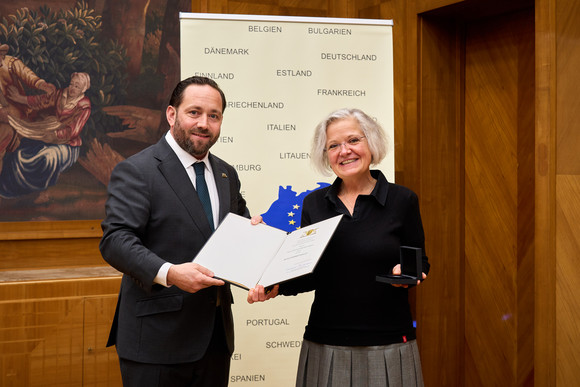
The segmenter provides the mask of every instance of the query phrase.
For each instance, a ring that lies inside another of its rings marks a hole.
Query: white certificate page
[[[264,270],[272,259],[286,238],[286,232],[263,224],[252,225],[249,219],[229,212],[193,261],[213,271],[215,276],[239,286],[249,289],[255,287],[258,283]]]
[[[258,284],[268,286],[306,274],[310,273],[314,268],[338,224],[342,215],[305,227],[288,234],[284,231],[264,224],[252,225],[249,219],[230,213],[225,218],[193,261],[213,271],[216,277],[247,289],[254,287]]]
[[[261,285],[268,286],[275,284],[300,276],[311,273],[314,269],[319,259],[332,236],[343,215],[340,215],[297,230],[287,235],[282,245],[274,258],[266,269],[259,282]]]

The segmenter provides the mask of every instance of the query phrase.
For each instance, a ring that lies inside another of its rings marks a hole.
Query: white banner
[[[234,166],[239,173],[244,196],[252,214],[262,214],[267,224],[289,231],[299,227],[303,197],[310,191],[332,183],[335,178],[318,175],[310,166],[310,146],[315,127],[326,115],[339,108],[359,108],[382,124],[390,140],[390,152],[379,166],[390,182],[394,180],[392,20],[318,18],[181,13],[181,79],[196,75],[213,78],[225,92],[227,102],[220,140],[211,151]],[[307,321],[313,294],[305,294],[295,297],[278,297],[266,303],[250,305],[246,303],[247,292],[236,288],[234,310],[236,337],[236,349],[232,359],[230,385],[293,386],[304,327]]]

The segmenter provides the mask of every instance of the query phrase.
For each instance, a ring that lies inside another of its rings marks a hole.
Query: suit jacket
[[[165,261],[177,264],[191,261],[209,238],[212,232],[201,203],[187,173],[166,140],[162,138],[158,143],[119,163],[111,175],[106,206],[106,217],[102,224],[103,232],[100,249],[105,260],[124,274],[108,345],[116,345],[119,356],[133,361],[162,364],[174,364],[199,360],[204,354],[212,335],[216,313],[216,298],[219,296],[229,350],[233,352],[234,339],[231,306],[233,299],[229,285],[206,288],[193,294],[185,292],[174,286],[167,288],[152,281]],[[210,153],[209,159],[214,173],[220,203],[219,217],[221,221],[229,211],[249,218],[249,212],[240,193],[240,184],[236,169]]]

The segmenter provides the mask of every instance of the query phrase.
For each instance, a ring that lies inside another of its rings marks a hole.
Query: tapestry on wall
[[[179,12],[190,10],[190,2],[179,0],[154,0],[46,1],[41,2],[29,1],[2,2],[0,6],[0,221],[82,220],[103,218],[106,189],[111,171],[118,162],[157,141],[167,129],[164,111],[171,91],[179,79]]]

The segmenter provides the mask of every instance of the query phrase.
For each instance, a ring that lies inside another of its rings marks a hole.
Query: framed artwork
[[[0,5],[0,222],[61,221],[103,219],[106,189],[111,171],[118,162],[156,142],[168,128],[164,112],[171,91],[180,78],[179,31],[179,12],[191,10],[191,2],[181,0],[134,0],[46,1],[7,1]]]

